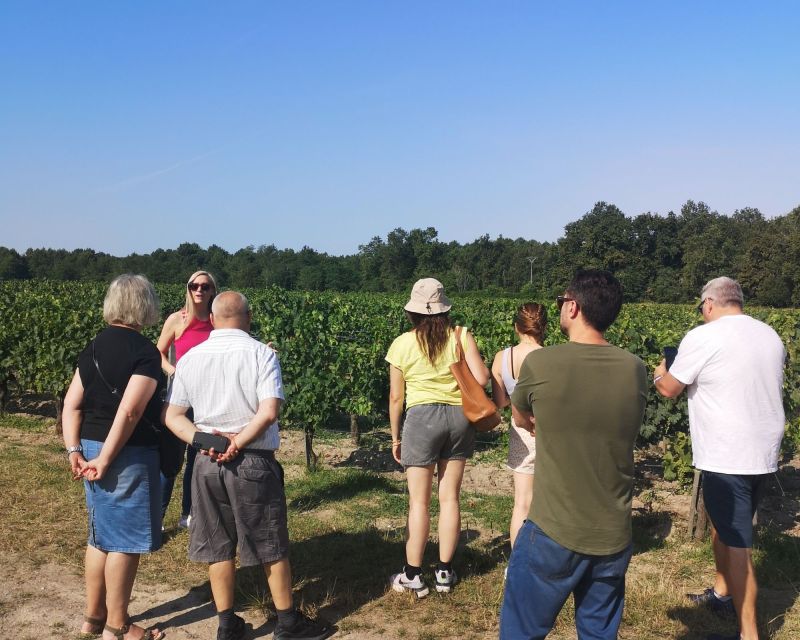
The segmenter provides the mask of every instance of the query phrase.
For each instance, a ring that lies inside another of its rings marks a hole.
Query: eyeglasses
[[[193,292],[199,291],[206,292],[211,289],[211,285],[207,283],[189,283],[187,286],[188,289]]]
[[[708,297],[702,300],[697,306],[697,311],[702,314],[703,312],[704,306],[707,300],[713,301],[715,299]]]
[[[557,306],[559,311],[560,311],[563,306],[565,302],[573,301],[577,303],[576,299],[564,296],[557,296],[556,301]]]

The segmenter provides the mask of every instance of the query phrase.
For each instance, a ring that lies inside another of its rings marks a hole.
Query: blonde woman
[[[510,405],[510,396],[515,387],[523,361],[529,353],[542,347],[547,321],[546,307],[536,303],[527,303],[520,306],[514,318],[514,327],[518,340],[518,344],[498,352],[495,356],[491,370],[493,399],[499,409]],[[520,528],[528,515],[532,499],[534,478],[535,438],[531,432],[516,425],[513,420],[509,432],[509,448],[507,468],[513,472],[514,484],[514,504],[510,525],[510,541],[512,549]]]
[[[158,436],[152,425],[160,423],[161,404],[159,393],[164,386],[159,354],[152,342],[140,334],[142,328],[158,321],[158,299],[151,283],[143,276],[127,274],[118,277],[110,284],[103,306],[103,316],[109,326],[99,333],[78,357],[78,366],[64,400],[63,435],[73,479],[84,479],[89,526],[85,563],[86,609],[81,634],[102,634],[103,640],[159,640],[164,634],[156,629],[146,630],[129,622],[128,606],[141,554],[158,550],[161,545],[158,484],[159,476],[159,455]]]
[[[195,271],[187,281],[185,303],[181,309],[171,314],[164,323],[156,348],[161,354],[161,367],[170,376],[174,375],[175,365],[187,351],[206,340],[213,328],[210,319],[210,311],[211,303],[218,292],[215,280],[208,271]],[[181,516],[179,522],[179,527],[188,529],[191,519],[191,479],[196,453],[194,447],[188,447],[186,455],[186,464],[183,480],[183,492]],[[173,491],[175,478],[162,475],[161,480],[162,502],[161,508],[162,522],[167,510]],[[174,344],[175,364],[169,361],[169,350]]]
[[[392,588],[399,592],[412,592],[420,599],[430,592],[422,577],[422,562],[430,528],[429,509],[434,473],[438,471],[439,521],[439,562],[435,571],[435,587],[438,592],[449,592],[458,580],[451,566],[461,531],[460,508],[460,491],[466,460],[474,454],[475,431],[463,414],[461,395],[449,366],[457,360],[454,328],[449,317],[451,303],[445,295],[442,284],[432,277],[416,281],[405,309],[413,328],[394,340],[386,356],[389,363],[390,387],[389,408],[393,458],[405,468],[409,492],[408,534],[405,568],[390,578]],[[461,338],[469,368],[480,384],[487,384],[489,374],[471,334],[463,330]],[[401,422],[404,404],[406,409],[401,438]]]

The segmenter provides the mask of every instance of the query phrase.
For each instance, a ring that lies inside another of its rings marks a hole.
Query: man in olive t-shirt
[[[536,477],[531,511],[518,536],[510,559],[500,623],[500,637],[509,640],[545,638],[569,594],[574,593],[578,638],[616,638],[624,604],[625,574],[631,555],[631,503],[634,473],[633,446],[642,422],[647,394],[647,370],[640,358],[607,343],[602,334],[614,322],[622,304],[621,284],[608,271],[579,271],[559,301],[561,328],[568,336],[570,342],[533,351],[524,362],[511,401],[516,425],[530,425],[537,438]]]

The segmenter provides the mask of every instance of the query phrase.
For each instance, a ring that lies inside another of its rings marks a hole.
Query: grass
[[[296,599],[306,611],[336,620],[343,634],[360,631],[413,640],[447,637],[480,638],[496,636],[508,550],[506,527],[512,504],[511,496],[465,493],[462,500],[463,535],[455,565],[463,581],[448,597],[434,592],[424,600],[387,591],[387,577],[403,565],[407,501],[405,484],[400,474],[371,472],[351,467],[324,467],[314,474],[305,473],[302,459],[281,459],[286,468],[292,564]],[[0,416],[0,463],[8,470],[0,498],[0,550],[33,566],[49,562],[72,568],[78,577],[86,541],[86,518],[81,484],[70,480],[60,441],[52,432],[51,422],[16,416]],[[627,601],[620,638],[677,638],[691,640],[715,631],[733,633],[732,626],[710,613],[687,606],[684,593],[705,588],[713,576],[713,558],[708,544],[685,539],[683,523],[670,522],[671,516],[655,509],[634,516],[634,555],[628,575]],[[800,582],[800,548],[797,538],[769,529],[762,530],[754,553],[761,587],[760,616],[765,639],[782,640],[800,637],[800,605],[796,604]],[[145,582],[195,590],[208,599],[207,566],[190,563],[186,558],[187,531],[170,531],[162,551],[143,557],[138,579]],[[240,568],[237,579],[239,603],[270,615],[271,602],[261,570]],[[571,598],[559,617],[552,638],[575,638]],[[181,485],[178,481],[166,522],[177,523]],[[434,543],[426,549],[425,568],[429,574],[437,558]],[[477,457],[494,462],[503,456],[487,445]],[[368,433],[366,446],[381,446],[380,433]],[[12,604],[0,601],[0,620]],[[435,543],[436,519],[434,514],[431,537]],[[432,509],[435,515],[438,506],[434,495]]]

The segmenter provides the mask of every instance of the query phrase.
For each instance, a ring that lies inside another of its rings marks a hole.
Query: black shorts
[[[703,471],[702,476],[703,496],[706,509],[720,540],[729,547],[742,548],[751,548],[753,544],[753,530],[752,521],[768,474],[756,475],[737,475]]]
[[[271,452],[262,454],[245,451],[231,462],[220,465],[203,455],[197,455],[192,478],[192,500],[189,557],[194,562],[212,563],[234,559],[239,545],[241,567],[271,563],[288,557],[288,536],[286,503],[282,468]]]

